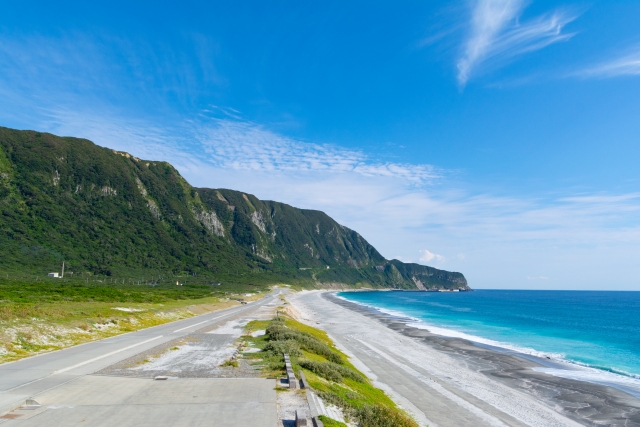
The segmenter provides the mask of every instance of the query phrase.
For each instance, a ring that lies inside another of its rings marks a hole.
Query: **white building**
[[[59,273],[55,272],[51,273],[48,273],[48,277],[59,278]]]

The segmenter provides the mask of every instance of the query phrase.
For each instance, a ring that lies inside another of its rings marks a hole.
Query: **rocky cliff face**
[[[250,194],[224,189],[193,188],[169,163],[142,160],[128,154],[99,147],[87,140],[57,137],[49,134],[0,128],[0,256],[0,268],[44,270],[64,259],[77,269],[106,274],[151,271],[183,271],[214,277],[234,272],[238,275],[268,273],[274,281],[357,284],[377,287],[462,289],[468,286],[463,275],[414,264],[405,264],[396,260],[388,261],[358,233],[339,224],[322,212],[295,208],[282,203],[260,200]]]
[[[196,189],[196,194],[206,207],[219,220],[220,234],[226,236],[229,242],[242,247],[259,257],[269,262],[296,266],[300,268],[323,267],[365,267],[384,262],[384,258],[357,233],[337,223],[324,213],[319,211],[297,209],[285,204],[271,201],[262,201],[251,195],[231,190]]]

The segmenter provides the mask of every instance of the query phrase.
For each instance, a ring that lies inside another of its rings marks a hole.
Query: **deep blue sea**
[[[563,377],[610,385],[640,397],[640,292],[566,291],[477,290],[473,292],[451,293],[407,292],[343,292],[338,295],[349,300],[381,309],[388,313],[411,318],[410,324],[442,335],[466,338],[481,344],[489,345],[537,357],[548,365],[540,370]]]

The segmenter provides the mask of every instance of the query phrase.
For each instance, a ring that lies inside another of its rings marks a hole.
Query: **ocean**
[[[337,295],[350,301],[377,308],[391,315],[407,318],[409,324],[444,336],[464,338],[500,351],[513,352],[541,363],[543,367],[536,369],[556,376],[612,386],[640,398],[640,292],[571,291],[485,290],[470,292],[441,293],[429,292],[342,292]]]

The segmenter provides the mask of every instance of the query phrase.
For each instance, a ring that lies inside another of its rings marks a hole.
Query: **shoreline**
[[[403,322],[412,327],[426,330],[435,335],[450,338],[459,338],[470,342],[477,346],[489,349],[504,354],[509,354],[529,360],[541,365],[534,370],[558,377],[611,387],[634,397],[640,400],[640,375],[590,365],[566,358],[561,354],[532,348],[521,343],[517,344],[498,341],[478,335],[473,335],[445,326],[440,326],[402,312],[398,309],[390,309],[350,299],[336,294],[335,297],[383,313]]]
[[[553,352],[538,350],[520,345],[501,342],[449,328],[432,324],[419,318],[413,317],[400,311],[380,307],[357,301],[353,301],[334,292],[334,297],[366,308],[385,315],[405,323],[409,326],[428,331],[434,335],[449,338],[456,338],[468,341],[479,347],[529,360],[540,365],[535,369],[553,376],[611,387],[634,397],[640,400],[640,380],[637,376],[591,366],[565,358]]]
[[[337,341],[362,359],[376,377],[423,414],[430,426],[466,425],[519,426],[612,425],[640,426],[640,400],[624,392],[607,386],[554,376],[534,369],[543,367],[542,361],[509,352],[478,345],[468,340],[435,335],[424,329],[412,327],[408,318],[402,319],[367,306],[345,300],[327,292],[305,292],[290,298],[296,307],[300,302],[314,312],[315,320]],[[397,379],[408,374],[401,382]]]
[[[406,336],[419,340],[428,345],[440,347],[440,351],[453,352],[471,359],[476,358],[490,362],[495,368],[488,370],[484,369],[483,373],[521,390],[534,391],[533,395],[546,401],[554,406],[558,405],[562,408],[562,412],[580,423],[589,422],[589,418],[579,415],[585,409],[576,410],[575,405],[587,405],[598,414],[607,414],[611,418],[611,425],[622,420],[616,418],[635,411],[640,412],[640,399],[626,392],[610,386],[555,376],[538,369],[553,368],[560,363],[512,350],[463,339],[433,334],[427,330],[409,325],[414,320],[407,316],[403,319],[384,312],[376,308],[347,300],[332,293],[323,296],[335,303],[343,302],[345,307],[374,318],[389,328]],[[560,397],[551,397],[548,392],[550,388],[556,391]],[[640,417],[632,424],[627,421],[624,426],[640,425]],[[581,401],[568,396],[577,394],[581,395]],[[508,358],[519,359],[515,363]],[[469,348],[470,344],[477,349]]]

